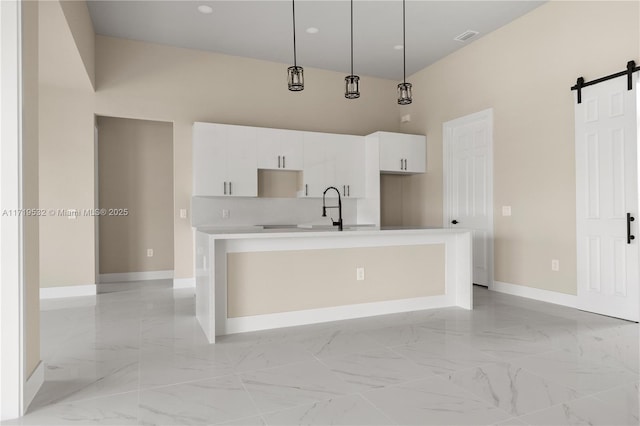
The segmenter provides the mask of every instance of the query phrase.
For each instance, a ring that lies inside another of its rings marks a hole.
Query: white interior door
[[[582,103],[576,103],[575,113],[576,171],[577,256],[578,308],[584,310],[638,322],[640,304],[638,296],[638,245],[640,241],[638,209],[638,177],[637,134],[638,128],[637,77],[634,82],[634,90],[627,91],[627,77],[620,77],[582,89]],[[628,234],[636,238],[628,240]],[[628,215],[636,220],[628,219]]]
[[[493,124],[492,109],[484,111],[444,123],[443,127],[444,143],[444,226],[469,229],[473,230],[473,283],[489,287],[493,280],[493,199],[492,130]]]

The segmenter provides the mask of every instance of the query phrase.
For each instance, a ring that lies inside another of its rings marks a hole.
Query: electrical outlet
[[[511,210],[511,206],[502,206],[502,216],[511,216],[512,214]]]
[[[555,259],[554,258],[551,262],[551,270],[554,271],[559,271],[559,260]]]
[[[407,123],[411,121],[411,116],[410,114],[406,114],[406,115],[401,116],[401,123]]]
[[[187,217],[187,209],[180,209],[180,218],[182,219],[186,219]]]
[[[225,219],[229,219],[230,215],[230,210],[228,209],[222,209],[222,218]]]
[[[154,253],[153,254],[153,249],[147,249],[147,257],[153,257]]]
[[[365,280],[365,268],[363,267],[357,267],[356,270],[356,280],[360,281]]]

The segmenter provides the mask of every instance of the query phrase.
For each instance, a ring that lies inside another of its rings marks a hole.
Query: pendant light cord
[[[407,84],[406,83],[406,40],[405,19],[405,0],[403,0],[403,83]]]
[[[351,0],[351,74],[353,77],[353,0]]]
[[[294,57],[294,67],[298,66],[297,65],[296,50],[296,35],[295,16],[295,0],[292,0],[293,20],[293,37]]]

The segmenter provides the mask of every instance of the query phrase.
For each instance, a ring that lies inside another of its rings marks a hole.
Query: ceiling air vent
[[[474,37],[478,35],[480,33],[477,31],[472,30],[467,30],[453,39],[460,42],[465,42]]]

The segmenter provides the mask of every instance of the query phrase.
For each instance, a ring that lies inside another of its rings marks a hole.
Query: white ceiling
[[[88,2],[96,34],[157,43],[279,62],[289,64],[293,62],[291,1],[264,0],[260,1],[193,1],[189,0],[171,1],[92,0]],[[541,5],[544,1],[517,0],[513,1],[443,1],[407,0],[406,7],[407,76],[417,71]],[[384,0],[374,1],[356,0],[354,4],[354,74],[402,80],[402,50],[395,50],[393,46],[402,44],[402,2],[398,0]],[[299,65],[349,73],[349,0],[297,0],[296,5],[297,48]],[[452,39],[466,30],[480,31],[479,35],[464,44]],[[214,13],[207,15],[198,12],[197,7],[203,4],[211,6]],[[321,30],[316,34],[308,34],[305,29],[313,26]]]

